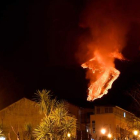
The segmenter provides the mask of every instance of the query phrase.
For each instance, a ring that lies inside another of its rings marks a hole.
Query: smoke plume
[[[108,0],[98,0],[93,2],[89,2],[86,7],[84,12],[83,12],[81,17],[80,26],[88,34],[81,36],[80,41],[80,45],[79,54],[81,62],[85,62],[82,65],[83,68],[88,68],[87,73],[87,78],[90,79],[90,83],[88,96],[88,100],[93,100],[97,98],[101,97],[108,92],[108,89],[110,89],[113,83],[118,77],[120,73],[119,71],[115,69],[114,59],[125,59],[121,53],[123,49],[126,45],[127,39],[127,34],[129,30],[130,26],[132,22],[139,22],[138,7],[134,1],[130,1]]]

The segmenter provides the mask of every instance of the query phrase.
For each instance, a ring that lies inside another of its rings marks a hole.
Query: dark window
[[[92,125],[93,133],[95,133],[95,121],[92,121]]]
[[[123,136],[124,136],[125,132],[125,129],[121,128],[120,129],[120,135]]]
[[[111,108],[113,107],[109,108],[109,113],[113,113],[113,108]]]
[[[108,113],[109,112],[108,108],[105,108],[105,113]]]
[[[100,114],[100,108],[97,108],[97,114]]]
[[[116,132],[119,133],[120,131],[120,129],[118,125],[116,127]]]
[[[90,118],[90,115],[93,115],[93,112],[88,112],[87,115],[88,118]]]

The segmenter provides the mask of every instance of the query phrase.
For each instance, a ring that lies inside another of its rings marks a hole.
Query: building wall
[[[39,124],[43,116],[44,115],[39,114],[39,109],[36,105],[36,103],[32,101],[25,98],[22,98],[22,99],[18,101],[4,109],[0,111],[0,123],[2,127],[3,131],[3,132],[8,139],[8,134],[10,134],[10,138],[11,136],[12,140],[16,140],[16,135],[19,131],[20,139],[22,140],[24,136],[25,130],[25,125],[28,124],[29,124],[34,128]]]
[[[138,118],[135,115],[123,109],[116,106],[117,107],[110,107],[102,106],[100,107],[95,107],[95,114],[90,116],[90,123],[92,138],[96,139],[97,140],[101,138],[101,137],[105,137],[109,133],[109,129],[112,136],[112,137],[117,139],[120,138],[124,139],[125,138],[132,138],[133,136],[132,132],[133,132],[134,128],[135,130],[137,125],[140,128],[139,126],[140,122]],[[105,128],[107,131],[105,135],[102,134],[101,131],[102,128]],[[137,118],[137,120],[134,124],[134,117],[135,119]],[[94,123],[95,120],[95,125]]]
[[[84,108],[79,107],[74,105],[67,102],[65,103],[68,109],[69,113],[70,113],[76,117],[77,121],[77,140],[89,140],[89,139],[91,140],[90,131],[90,115],[93,114],[94,109]]]
[[[91,130],[92,138],[97,139],[101,138],[103,135],[101,133],[101,129],[104,129],[102,128],[106,129],[106,133],[108,134],[109,133],[109,129],[114,135],[115,131],[115,116],[116,115],[112,114],[108,113],[110,114],[99,114],[91,115],[91,123],[90,121]],[[93,121],[95,121],[95,130],[93,127]]]
[[[0,111],[0,128],[2,125],[3,132],[7,139],[8,139],[8,137],[9,133],[12,140],[16,140],[17,136],[18,131],[19,132],[20,140],[26,139],[25,136],[25,126],[26,124],[30,124],[31,125],[33,130],[39,125],[41,120],[44,116],[44,115],[39,113],[39,109],[36,103],[26,98],[22,98],[22,99],[16,102],[11,105]],[[93,112],[93,109],[87,109],[81,108],[72,104],[65,102],[69,112],[70,113],[76,117],[78,126],[77,131],[77,140],[89,140],[90,138],[89,134],[90,134],[88,130],[88,133],[86,130],[87,126],[89,131],[90,113]]]
[[[135,129],[134,122],[134,118],[137,117],[133,114],[125,110],[118,107],[114,107],[114,112],[116,120],[116,124],[115,122],[116,128],[116,137],[128,137],[132,138],[133,136],[133,129]]]

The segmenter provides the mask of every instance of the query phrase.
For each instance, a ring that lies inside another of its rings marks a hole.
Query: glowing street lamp
[[[109,132],[108,137],[109,138],[113,137],[112,136]]]
[[[67,133],[67,137],[69,137],[70,139],[71,135],[70,133],[69,133]]]
[[[102,128],[101,131],[102,134],[105,134],[106,133],[106,129]]]
[[[0,136],[0,140],[5,140],[7,139],[3,136]]]
[[[136,130],[134,130],[133,133],[135,136],[138,135],[138,131]]]

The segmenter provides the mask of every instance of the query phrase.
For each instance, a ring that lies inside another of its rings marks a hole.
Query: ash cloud
[[[135,51],[132,52],[137,52],[140,44],[138,40],[139,39],[135,39],[135,48],[132,43],[130,43],[130,42],[134,40],[132,36],[139,36],[139,35],[136,28],[140,27],[140,9],[139,11],[140,2],[137,0],[132,1],[128,0],[120,1],[122,0],[99,0],[101,1],[95,0],[97,1],[88,1],[85,9],[81,15],[79,26],[82,28],[84,33],[81,36],[79,40],[79,50],[78,57],[80,61],[81,64],[94,56],[94,52],[95,50],[99,50],[102,54],[104,58],[105,59],[106,59],[109,53],[114,51],[117,50],[118,52],[122,52],[128,57],[133,54],[128,53],[129,49],[130,51],[133,46],[135,50]],[[134,24],[137,24],[138,27],[137,26],[134,30]],[[128,44],[128,43],[132,44],[131,45],[131,48]],[[129,47],[127,50],[127,46]],[[109,61],[108,59],[105,61]],[[128,35],[131,34],[132,32],[132,35]]]
[[[80,24],[79,24],[82,29],[87,33],[83,34],[79,40],[80,44],[79,50],[79,54],[80,62],[82,63],[88,61],[88,62],[83,64],[92,63],[91,59],[92,60],[97,60],[99,63],[99,69],[93,67],[89,67],[92,65],[86,65],[86,67],[82,65],[83,68],[88,68],[87,75],[86,79],[90,79],[90,84],[88,97],[91,98],[88,100],[94,100],[94,97],[99,98],[106,94],[111,87],[114,80],[112,80],[110,85],[108,82],[109,75],[112,75],[110,70],[113,69],[113,71],[117,71],[117,75],[114,79],[116,80],[118,77],[120,72],[116,69],[115,68],[115,62],[114,62],[116,58],[124,60],[124,58],[122,54],[121,53],[122,51],[126,52],[131,49],[123,49],[128,46],[128,42],[132,45],[131,48],[132,47],[136,49],[138,52],[137,47],[140,41],[136,40],[137,44],[133,47],[133,43],[132,44],[128,41],[134,37],[130,37],[130,39],[128,35],[130,31],[132,34],[132,29],[131,29],[133,24],[136,23],[139,25],[140,13],[139,7],[140,3],[139,1],[130,1],[106,0],[101,0],[99,1],[88,1],[87,5],[84,12],[82,14]],[[103,89],[104,85],[109,85],[105,91],[106,92],[100,92],[104,90]],[[93,72],[97,70],[98,71],[103,68],[105,69],[99,73]],[[93,73],[95,74],[96,80],[93,80]],[[101,86],[100,82],[104,80],[105,81]],[[133,33],[134,35],[136,31],[136,28]],[[106,75],[106,71],[110,71],[107,73]],[[94,71],[91,73],[91,70]],[[106,77],[106,79],[102,78]],[[128,55],[125,56],[129,57]],[[97,89],[96,91],[94,90]]]

